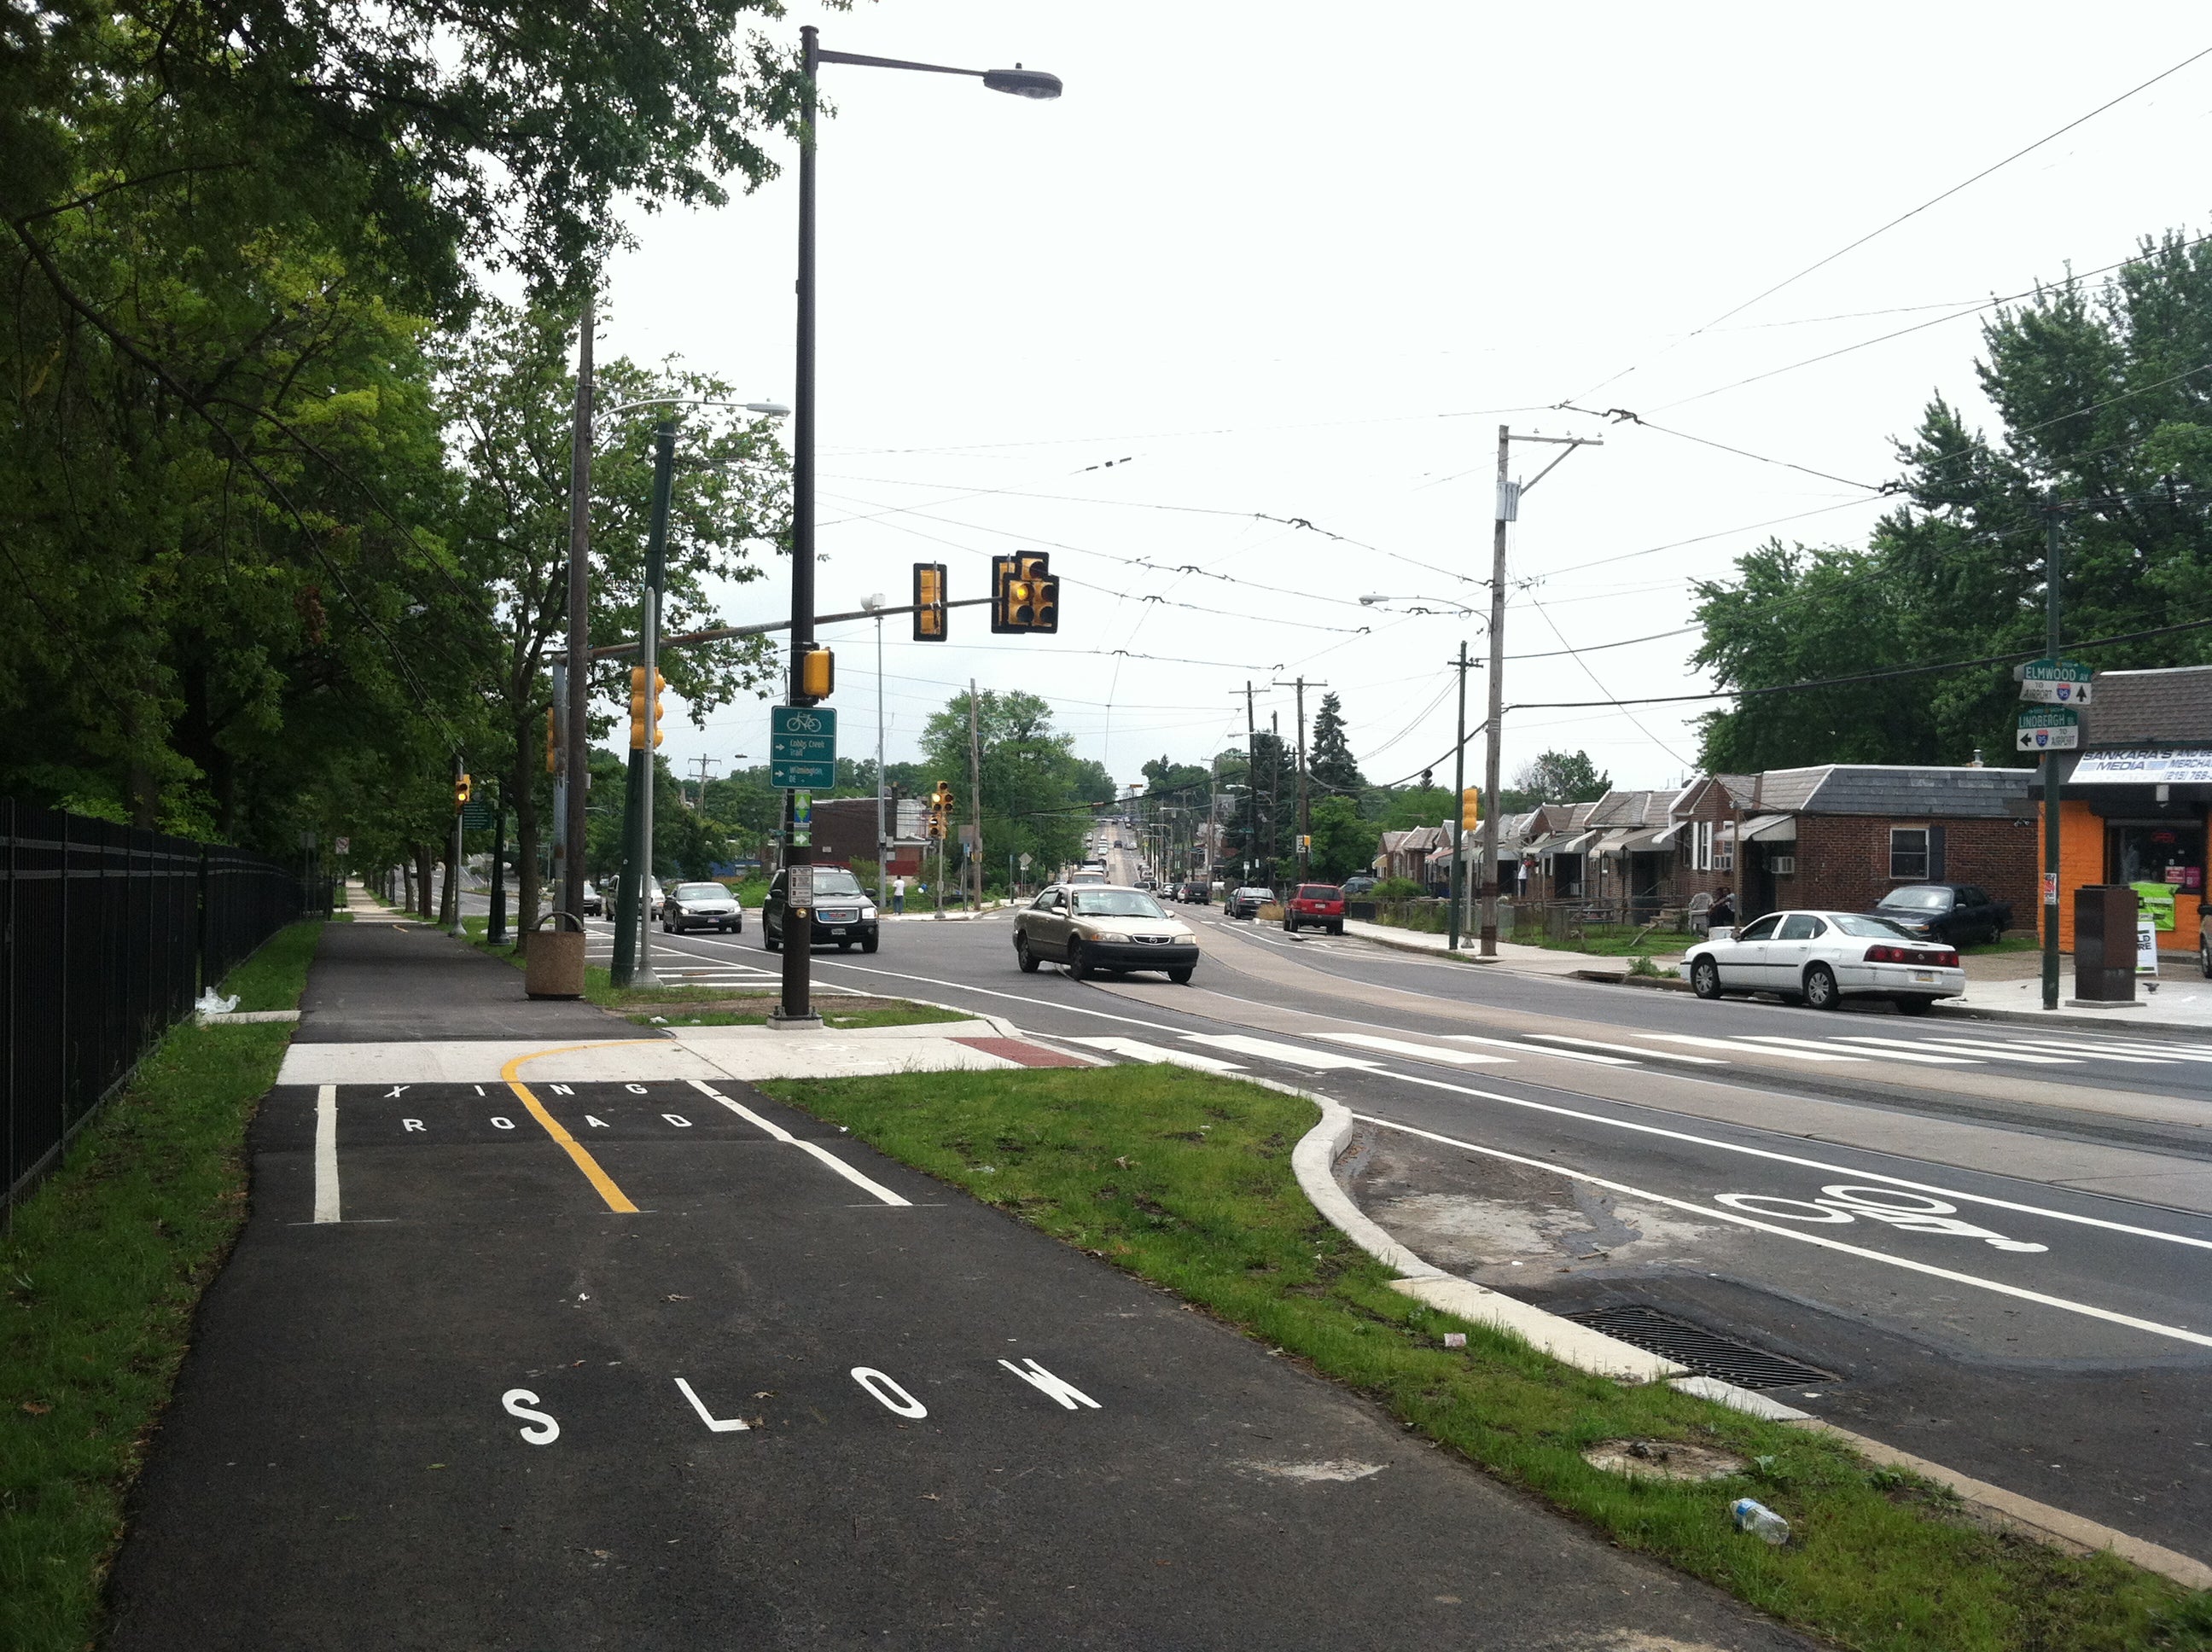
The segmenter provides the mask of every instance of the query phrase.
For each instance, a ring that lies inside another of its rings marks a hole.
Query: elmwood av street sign
[[[2046,656],[2014,667],[2014,675],[2020,684],[2020,700],[2027,702],[2077,706],[2091,703],[2091,667],[2082,662]]]

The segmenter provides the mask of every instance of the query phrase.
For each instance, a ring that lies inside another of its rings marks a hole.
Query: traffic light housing
[[[459,811],[470,803],[471,793],[471,777],[465,772],[456,776],[453,784],[455,810]]]
[[[1463,830],[1473,830],[1478,828],[1480,822],[1480,793],[1479,787],[1468,787],[1462,791],[1461,801],[1461,826]]]
[[[913,568],[913,640],[916,641],[941,641],[948,640],[946,565],[939,563],[915,563]]]
[[[952,806],[952,793],[948,783],[939,780],[929,800],[928,836],[933,840],[943,840],[947,836],[949,819]]]
[[[830,648],[817,644],[807,644],[804,648],[798,661],[798,689],[795,703],[810,704],[830,697],[834,691],[834,656]]]
[[[1048,558],[1045,554],[1024,552],[993,559],[994,573],[992,630],[997,634],[1036,632],[1052,633],[1057,630],[1058,580],[1048,574]]]
[[[643,750],[646,744],[645,734],[647,714],[647,695],[645,668],[639,666],[630,669],[630,750]],[[667,682],[657,669],[653,671],[650,708],[653,727],[653,745],[657,749],[665,740],[662,695]]]

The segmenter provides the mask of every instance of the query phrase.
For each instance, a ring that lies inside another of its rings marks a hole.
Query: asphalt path
[[[279,1086],[256,1117],[251,1220],[199,1312],[191,1351],[142,1479],[112,1581],[110,1645],[125,1652],[206,1649],[498,1648],[1437,1646],[1599,1652],[1666,1645],[1747,1652],[1803,1643],[1712,1591],[1637,1558],[1420,1442],[1383,1414],[1156,1291],[734,1082],[531,1082],[523,1058],[495,1079]],[[518,986],[508,967],[416,929],[334,925],[310,979],[301,1042],[365,1051],[364,1030],[404,1023],[446,1054],[515,1029],[485,1010]],[[548,1044],[574,1046],[637,1030],[571,1005]],[[672,947],[733,971],[717,944],[686,938]]]
[[[1006,920],[888,926],[878,956],[817,955],[824,987],[909,994],[988,1011],[1119,1059],[1161,1059],[1296,1083],[1346,1102],[1365,1123],[1342,1173],[1364,1208],[1433,1261],[1561,1312],[1647,1307],[1807,1367],[1777,1398],[1936,1461],[2203,1558],[2212,1512],[2212,1147],[2207,1144],[2209,1044],[1808,1011],[1544,980],[1413,957],[1348,939],[1304,944],[1208,913],[1200,920],[1208,953],[1191,987],[1016,972]],[[772,963],[746,942],[655,937],[675,967],[732,972]]]

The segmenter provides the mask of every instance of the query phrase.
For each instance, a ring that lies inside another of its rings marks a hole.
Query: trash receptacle
[[[2124,884],[2078,886],[2075,893],[2075,995],[2080,1001],[2125,1003],[2134,1001],[2138,897],[2134,889]]]
[[[576,999],[583,996],[585,982],[585,931],[580,919],[566,912],[548,913],[532,933],[526,955],[526,993],[530,999]],[[544,930],[543,924],[563,919],[574,928]]]

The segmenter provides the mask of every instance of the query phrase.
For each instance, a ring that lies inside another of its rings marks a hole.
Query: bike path
[[[252,1130],[253,1211],[232,1260],[209,1293],[112,1580],[115,1649],[927,1646],[1782,1648],[1804,1643],[1714,1592],[1627,1554],[1427,1446],[1377,1412],[1152,1289],[732,1081],[531,1082],[525,1061],[510,1081],[279,1086]]]

